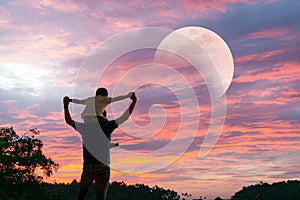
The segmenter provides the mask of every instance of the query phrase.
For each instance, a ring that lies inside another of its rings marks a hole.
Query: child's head
[[[106,88],[98,88],[96,92],[96,96],[100,95],[101,96],[107,97],[108,96],[108,92]]]

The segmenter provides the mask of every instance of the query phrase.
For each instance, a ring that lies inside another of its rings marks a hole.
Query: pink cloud
[[[271,79],[274,81],[276,80],[282,83],[290,82],[292,81],[299,80],[300,70],[300,62],[296,60],[291,60],[293,61],[290,61],[274,64],[274,68],[269,71],[264,72],[254,75],[247,72],[244,75],[237,78],[233,79],[233,82],[239,83],[248,82],[254,82],[258,80],[267,79]],[[268,52],[267,57],[271,56]],[[279,52],[275,53],[276,54]]]
[[[243,99],[251,99],[251,103],[253,103],[257,105],[283,105],[298,101],[300,98],[300,93],[298,92],[294,89],[284,90],[279,86],[273,86],[275,87],[258,88],[252,89],[243,94],[238,95],[240,96],[233,97],[235,96],[230,96],[227,100],[227,105],[231,105],[238,106],[238,104],[243,103]]]
[[[272,50],[274,51],[270,51],[261,53],[256,53],[239,57],[235,59],[235,62],[238,63],[243,63],[252,62],[256,61],[259,62],[263,61],[268,58],[279,55],[285,52],[287,50]]]
[[[0,6],[0,24],[3,29],[7,27],[10,22],[10,18],[8,17],[8,13],[9,13],[5,8]]]
[[[37,104],[35,104],[30,106],[29,106],[24,109],[19,109],[12,107],[9,108],[7,113],[9,114],[13,114],[13,118],[16,119],[26,119],[31,118],[35,119],[40,118],[37,115],[32,113],[32,110],[37,108],[41,105]]]
[[[26,126],[28,129],[28,130],[33,127],[36,127],[47,124],[47,121],[43,120],[39,120],[37,119],[33,120],[26,119],[28,116],[29,117],[33,118],[32,116],[28,115],[27,117],[26,115],[26,118],[16,118],[17,119],[25,119],[27,120],[24,120],[18,124],[22,125],[21,126],[25,128]],[[36,118],[38,118],[37,116]]]
[[[0,101],[0,105],[1,104],[9,105],[17,102],[16,100],[2,100],[4,101]]]
[[[243,37],[242,40],[262,39],[263,38],[276,38],[286,40],[293,40],[297,38],[298,38],[298,33],[293,33],[293,30],[291,30],[285,27],[279,27],[275,28],[269,29],[264,29],[260,31],[252,33],[249,34]]]
[[[173,17],[174,15],[175,14],[170,11],[166,10],[161,10],[160,13],[161,16],[164,17]]]
[[[277,99],[278,101],[285,102],[299,102],[300,100],[300,91],[298,91],[294,89],[287,89],[289,90],[284,90],[281,94]]]
[[[81,4],[71,0],[67,0],[63,2],[59,1],[43,0],[38,1],[30,0],[24,0],[24,1],[16,3],[17,2],[11,2],[9,3],[17,5],[16,4],[20,5],[20,3],[22,3],[26,5],[29,5],[36,9],[41,9],[43,10],[48,8],[56,10],[60,12],[67,13],[71,13],[84,11],[86,9],[85,4]]]
[[[296,143],[294,139],[296,135],[295,130],[292,125],[286,122],[281,121],[276,125],[273,126],[266,122],[266,128],[254,128],[250,129],[245,127],[226,127],[218,143],[215,147],[211,153],[211,157],[213,155],[217,156],[226,153],[234,152],[232,156],[236,155],[236,156],[249,153],[255,152],[263,152],[267,155],[273,151],[279,152],[284,151],[288,149],[292,151],[300,148],[294,145]],[[228,130],[235,131],[240,130],[241,134],[237,136],[227,137]]]
[[[60,121],[64,121],[64,119],[63,112],[51,112],[46,116],[42,118],[46,120]]]
[[[229,4],[242,3],[246,3],[250,4],[257,3],[249,0],[237,0],[221,1],[215,0],[209,1],[211,0],[199,1],[181,0],[178,1],[178,2],[180,6],[183,6],[186,10],[193,11],[202,11],[207,12],[211,10],[214,10],[222,12],[226,12],[228,3]]]
[[[142,25],[140,21],[136,20],[130,21],[121,19],[120,17],[119,19],[115,18],[107,17],[106,20],[108,24],[110,24],[115,32],[120,32],[136,28],[141,27],[142,27]]]

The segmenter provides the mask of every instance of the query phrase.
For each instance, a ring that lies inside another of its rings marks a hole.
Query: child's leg
[[[110,144],[110,148],[114,148],[119,146],[119,143],[113,143],[111,142]]]
[[[106,118],[102,116],[97,116],[98,121],[100,125],[108,121],[107,118]]]

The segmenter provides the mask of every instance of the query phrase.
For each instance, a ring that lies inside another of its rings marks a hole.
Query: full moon
[[[216,83],[221,84],[217,93],[217,96],[220,97],[225,94],[231,83],[232,82],[234,67],[233,57],[229,48],[225,41],[216,33],[208,29],[200,27],[190,26],[188,27],[184,27],[176,30],[163,39],[157,49],[176,49],[176,53],[177,52],[187,55],[197,56],[197,53],[201,54],[201,52],[192,52],[193,48],[189,49],[189,47],[184,47],[183,42],[178,40],[174,40],[174,38],[180,38],[175,36],[176,34],[180,34],[184,37],[186,37],[193,41],[200,46],[202,50],[207,54],[214,65],[216,69],[219,74],[222,83]],[[154,56],[157,58],[163,57],[160,52]],[[187,51],[191,51],[188,54]]]

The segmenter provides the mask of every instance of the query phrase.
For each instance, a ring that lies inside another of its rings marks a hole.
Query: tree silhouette
[[[217,197],[213,200],[224,200],[220,197]]]
[[[128,185],[126,183],[122,182],[112,182],[109,187],[108,193],[108,197],[107,199],[113,200],[117,199],[128,200],[154,200],[152,199],[159,200],[178,200],[181,198],[180,197],[177,192],[168,189],[164,189],[158,186],[150,187],[146,185],[142,184]]]
[[[291,200],[300,199],[300,181],[294,180],[295,181],[290,180],[288,181],[279,182],[271,184],[261,182],[258,184],[245,187],[240,191],[234,194],[231,199],[234,200],[247,199],[268,200]]]
[[[0,128],[0,189],[0,193],[3,193],[8,196],[15,196],[30,195],[30,193],[34,193],[38,189],[43,178],[42,176],[38,176],[35,172],[38,168],[44,171],[44,176],[49,177],[58,169],[59,165],[50,158],[48,158],[43,154],[42,149],[43,145],[42,141],[34,137],[40,132],[36,129],[31,129],[22,136],[17,135],[13,128],[10,128]]]

